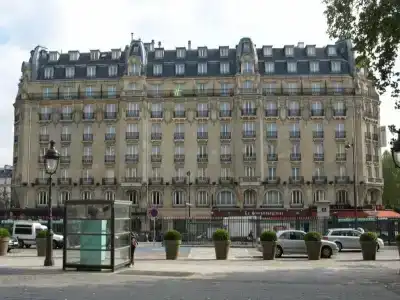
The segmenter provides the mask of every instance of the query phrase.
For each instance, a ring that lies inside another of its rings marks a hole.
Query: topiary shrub
[[[223,229],[217,229],[213,234],[212,239],[213,237],[213,241],[228,241],[229,239],[229,234],[227,230]]]
[[[360,235],[360,242],[375,242],[377,241],[377,237],[376,233],[372,232],[365,232]]]
[[[5,238],[10,237],[10,232],[5,228],[0,228],[0,238]]]
[[[36,238],[45,238],[49,235],[49,231],[47,230],[42,230],[38,232],[36,236]]]
[[[304,237],[304,241],[309,242],[320,242],[322,239],[322,237],[320,233],[316,232],[310,232],[306,233]]]
[[[264,231],[260,236],[260,241],[271,242],[275,242],[277,241],[277,237],[276,232],[272,231]]]
[[[180,241],[182,238],[181,233],[175,230],[171,230],[167,231],[164,235],[164,240],[169,241],[169,240]]]

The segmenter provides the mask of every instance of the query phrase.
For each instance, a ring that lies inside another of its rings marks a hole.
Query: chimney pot
[[[191,50],[191,41],[189,39],[188,44],[188,50]]]

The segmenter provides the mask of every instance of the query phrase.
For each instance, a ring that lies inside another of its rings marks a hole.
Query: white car
[[[277,232],[278,243],[277,246],[276,255],[277,259],[283,255],[290,255],[294,254],[297,255],[307,255],[307,251],[306,246],[304,239],[306,232],[298,230],[284,230]],[[336,244],[330,241],[322,240],[322,244],[321,255],[322,258],[329,258],[333,255],[337,254],[338,248]],[[257,241],[257,247],[258,251],[262,252],[261,244],[259,238]]]
[[[345,228],[334,228],[329,230],[322,239],[333,242],[338,246],[339,252],[343,250],[361,250],[361,246],[359,240],[360,236],[363,232],[359,229]],[[378,251],[384,248],[384,243],[382,239],[378,238],[377,241],[377,249]]]

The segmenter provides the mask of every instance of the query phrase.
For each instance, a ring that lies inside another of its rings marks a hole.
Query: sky
[[[266,45],[280,46],[301,42],[321,46],[331,43],[326,33],[326,20],[323,14],[324,8],[321,0],[309,0],[305,1],[293,0],[266,1],[254,0],[240,1],[236,0],[115,0],[108,2],[89,0],[14,0],[12,1],[0,1],[0,96],[3,102],[0,116],[0,165],[12,164],[13,132],[13,105],[17,91],[17,86],[21,73],[21,63],[29,59],[30,52],[35,46],[40,45],[52,50],[64,51],[73,50],[87,51],[91,49],[109,50],[113,48],[124,48],[130,41],[132,32],[146,42],[151,40],[160,41],[165,48],[173,48],[187,45],[188,40],[192,40],[192,47],[202,46],[215,47],[222,45],[236,46],[241,37],[250,37],[257,46]],[[394,101],[385,95],[381,99],[381,125],[390,125],[400,116],[400,112],[393,109]]]

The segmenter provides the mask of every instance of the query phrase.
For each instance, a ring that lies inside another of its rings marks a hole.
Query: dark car
[[[14,237],[11,237],[9,241],[8,247],[8,251],[9,253],[12,249],[16,249],[19,248],[19,243],[18,238]]]

